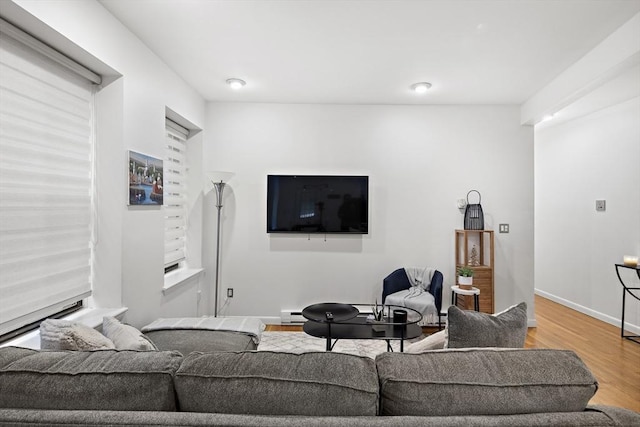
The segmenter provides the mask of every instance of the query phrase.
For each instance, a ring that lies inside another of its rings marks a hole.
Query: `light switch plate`
[[[601,212],[607,211],[606,210],[606,200],[596,200],[596,211]]]
[[[499,233],[509,233],[509,224],[499,224]]]

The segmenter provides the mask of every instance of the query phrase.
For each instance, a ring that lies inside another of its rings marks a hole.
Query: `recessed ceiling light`
[[[235,78],[231,78],[226,80],[226,82],[232,89],[236,90],[240,89],[246,85],[246,82],[243,80]]]
[[[411,85],[410,87],[414,92],[419,93],[421,94],[426,92],[430,87],[431,89],[432,84],[428,82],[421,82]]]

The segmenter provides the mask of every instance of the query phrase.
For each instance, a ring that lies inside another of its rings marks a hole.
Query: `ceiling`
[[[632,17],[640,10],[640,0],[396,0],[358,1],[336,0],[99,0],[102,4],[191,86],[209,101],[359,104],[521,104]],[[409,90],[409,85],[423,80],[434,85],[426,94],[419,95]],[[231,77],[243,79],[248,83],[241,91],[233,91],[224,82]]]

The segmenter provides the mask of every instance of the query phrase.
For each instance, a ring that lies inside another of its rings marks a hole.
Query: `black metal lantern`
[[[464,224],[464,230],[484,230],[484,217],[482,207],[480,203],[481,201],[481,197],[480,193],[476,190],[470,190],[467,195],[467,204],[465,209]],[[478,197],[478,204],[469,204],[469,195],[473,192],[477,193]]]

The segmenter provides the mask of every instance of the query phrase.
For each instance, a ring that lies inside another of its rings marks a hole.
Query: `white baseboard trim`
[[[535,294],[543,297],[570,308],[587,315],[620,328],[621,320],[620,318],[616,318],[599,312],[589,308],[549,293],[538,289],[534,289]],[[640,335],[640,326],[625,322],[625,332],[633,334]]]
[[[275,316],[231,316],[219,316],[222,317],[238,317],[257,318],[261,320],[264,324],[269,325],[296,325],[295,323],[290,323],[282,322],[281,317]],[[534,319],[528,319],[527,324],[527,328],[533,328],[537,327],[537,321]],[[444,328],[446,321],[446,315],[442,317],[442,324]],[[301,325],[301,323],[297,324],[297,325]]]

